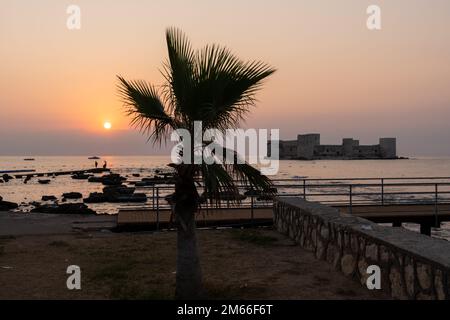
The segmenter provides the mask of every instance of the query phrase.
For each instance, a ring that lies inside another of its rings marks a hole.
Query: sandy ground
[[[132,234],[128,233],[117,234],[105,232],[90,233],[81,232],[59,235],[0,236],[0,299],[172,299],[175,285],[175,246],[176,234],[172,232]],[[256,230],[200,230],[198,234],[205,285],[210,299],[387,299],[382,293],[370,291],[336,271],[325,262],[316,260],[312,254],[300,248],[287,238],[270,229]],[[67,275],[66,270],[69,265],[78,265],[81,269],[82,289],[78,291],[69,291],[66,286]]]

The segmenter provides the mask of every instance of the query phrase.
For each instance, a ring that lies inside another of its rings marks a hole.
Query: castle
[[[297,140],[279,141],[279,159],[302,159],[306,160],[319,159],[397,159],[396,144],[396,138],[380,138],[378,145],[360,145],[358,140],[351,138],[344,138],[342,145],[320,145],[320,134],[306,134],[302,135],[298,135]],[[270,141],[269,143],[269,151],[270,149]]]

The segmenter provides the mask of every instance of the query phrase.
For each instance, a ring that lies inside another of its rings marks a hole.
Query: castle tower
[[[314,147],[320,145],[320,134],[306,134],[304,135],[298,135],[297,140],[297,157],[300,159],[312,159],[314,156]]]
[[[396,138],[380,138],[379,143],[380,147],[381,157],[384,158],[390,159],[397,158],[396,143]]]

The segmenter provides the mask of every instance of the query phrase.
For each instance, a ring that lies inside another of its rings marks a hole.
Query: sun
[[[103,129],[110,130],[112,128],[112,124],[109,122],[104,122],[103,127],[105,128]]]

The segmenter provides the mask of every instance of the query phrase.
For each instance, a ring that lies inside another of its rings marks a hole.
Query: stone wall
[[[313,252],[318,259],[326,260],[345,275],[366,286],[367,276],[367,267],[371,265],[378,265],[381,270],[381,289],[396,299],[450,299],[450,242],[429,237],[400,228],[396,228],[380,226],[365,219],[339,213],[336,209],[319,204],[305,201],[299,198],[279,198],[274,201],[274,224],[277,230],[287,235],[303,247]]]

